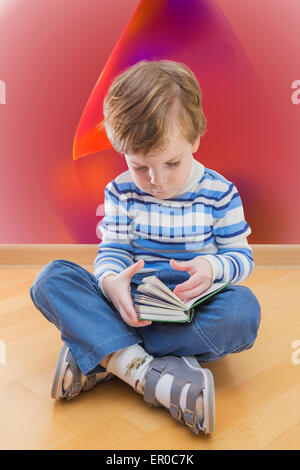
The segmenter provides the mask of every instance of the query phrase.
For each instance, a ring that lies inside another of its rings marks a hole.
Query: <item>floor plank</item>
[[[253,348],[206,365],[213,373],[215,382],[217,415],[215,434],[208,436],[201,434],[195,436],[184,426],[176,422],[164,408],[151,408],[144,403],[142,396],[137,394],[126,384],[117,379],[104,383],[68,402],[51,400],[50,391],[58,354],[62,345],[59,331],[43,317],[33,304],[29,295],[29,288],[42,267],[0,267],[0,449],[9,449],[205,449],[300,449],[300,365],[292,362],[293,342],[300,339],[300,268],[284,268],[256,267],[249,279],[242,284],[252,290],[259,300],[262,308],[262,318],[258,338]],[[92,266],[83,266],[91,272]]]

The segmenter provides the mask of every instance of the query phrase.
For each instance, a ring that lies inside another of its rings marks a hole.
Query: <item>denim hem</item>
[[[79,358],[75,357],[76,353],[74,355],[74,347],[68,344],[74,356],[78,366],[83,374],[87,375],[100,364],[104,357],[123,348],[128,347],[132,345],[141,343],[143,340],[140,338],[136,338],[135,334],[126,334],[110,340],[105,343],[105,352],[103,352],[103,343],[99,348],[95,349],[86,355]],[[101,352],[97,351],[101,350]]]
[[[216,356],[212,357],[205,357],[205,354],[203,354],[203,358],[201,354],[195,355],[195,356],[200,363],[202,363],[215,362],[225,357],[230,354],[233,354],[238,353],[251,348],[254,344],[256,338],[255,336],[254,340],[244,344],[234,349]]]

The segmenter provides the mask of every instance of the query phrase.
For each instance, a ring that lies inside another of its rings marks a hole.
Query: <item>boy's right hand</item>
[[[105,277],[102,283],[102,287],[105,293],[111,300],[117,310],[126,324],[133,327],[141,327],[150,325],[153,322],[144,320],[138,320],[136,311],[135,311],[130,290],[130,285],[131,279],[135,274],[138,271],[144,266],[144,260],[140,260],[133,264],[118,274],[112,274]]]

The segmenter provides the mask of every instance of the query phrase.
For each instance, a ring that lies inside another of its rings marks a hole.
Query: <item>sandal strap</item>
[[[162,374],[160,368],[156,368],[154,363],[152,364],[155,359],[151,361],[149,368],[146,373],[145,376],[144,399],[144,400],[148,405],[153,406],[159,407],[160,403],[156,400],[155,395],[155,389],[158,381]]]
[[[205,382],[203,374],[201,374],[201,378],[198,374],[198,378],[193,379],[188,390],[186,401],[186,407],[183,414],[185,422],[191,429],[192,431],[196,429],[200,428],[200,430],[204,431],[204,427],[202,422],[202,426],[198,421],[198,424],[196,423],[197,419],[196,412],[191,410],[196,410],[196,402],[199,395],[199,388],[200,386],[202,391],[205,387]]]
[[[175,376],[171,387],[170,402],[170,406],[169,410],[173,418],[184,423],[196,434],[202,428],[197,421],[196,410],[196,400],[205,385],[204,379],[203,375],[189,367],[182,359],[172,356],[166,356],[159,358],[154,358],[151,362],[145,376],[144,400],[150,405],[161,406],[155,397],[155,391],[158,380],[165,374],[169,374]],[[181,393],[183,386],[190,382],[190,385],[186,400],[186,408],[182,411],[179,405]]]
[[[173,356],[165,373],[170,373],[175,377],[172,383],[171,393],[170,397],[172,406],[170,410],[172,415],[175,419],[179,419],[185,423],[195,434],[198,434],[199,429],[199,425],[197,421],[196,408],[196,401],[200,393],[203,389],[205,385],[203,375],[198,373],[200,369],[196,371],[192,369],[181,359]],[[179,406],[181,393],[183,388],[187,383],[190,383],[186,399],[186,407],[182,411]],[[178,408],[181,412],[181,417],[177,418],[178,414]]]
[[[85,380],[83,386],[83,390],[85,391],[89,390],[95,386],[97,382],[96,381],[96,374],[92,374],[94,375],[88,375]]]

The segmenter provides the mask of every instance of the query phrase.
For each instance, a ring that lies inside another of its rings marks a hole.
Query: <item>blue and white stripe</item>
[[[168,200],[160,200],[141,190],[134,184],[129,171],[123,173],[105,187],[105,215],[100,226],[102,238],[94,264],[94,274],[101,290],[104,277],[110,273],[118,273],[140,259],[144,259],[144,267],[138,274],[154,274],[158,270],[172,270],[169,262],[172,257],[180,261],[190,260],[197,256],[203,256],[212,264],[214,281],[236,283],[244,281],[252,272],[254,265],[252,250],[247,241],[247,236],[251,235],[251,229],[245,220],[241,198],[235,185],[216,172],[201,165],[203,169],[202,174],[192,190]]]

